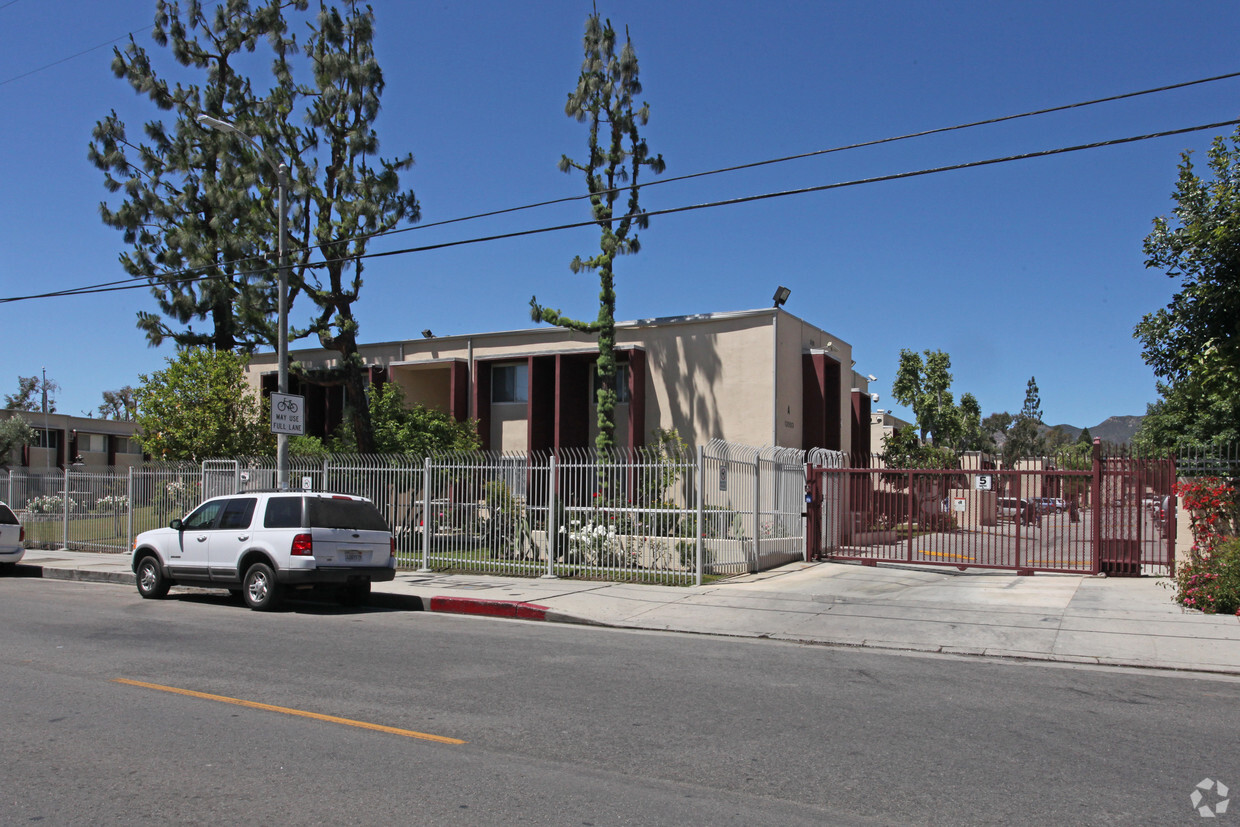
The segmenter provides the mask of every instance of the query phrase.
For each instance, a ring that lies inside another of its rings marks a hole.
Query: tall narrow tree
[[[614,260],[619,255],[638,253],[640,245],[636,229],[647,229],[648,219],[639,206],[639,176],[643,166],[658,174],[666,167],[661,155],[651,157],[645,140],[639,135],[639,127],[648,124],[648,105],[637,105],[634,97],[641,94],[637,56],[627,32],[623,47],[617,52],[617,36],[609,19],[604,23],[596,10],[586,21],[583,43],[585,57],[577,86],[568,96],[565,112],[588,127],[588,156],[580,162],[563,155],[558,167],[565,172],[579,171],[585,177],[593,217],[601,229],[599,252],[588,258],[575,257],[570,265],[573,272],[598,271],[600,285],[598,318],[591,322],[574,320],[539,304],[535,296],[530,303],[532,320],[597,335],[599,354],[597,366],[598,388],[596,395],[598,433],[595,444],[601,452],[615,447],[616,359]],[[623,196],[625,200],[619,211],[616,204]]]

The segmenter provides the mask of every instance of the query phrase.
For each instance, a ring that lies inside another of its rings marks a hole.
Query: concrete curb
[[[93,582],[105,582],[131,585],[135,584],[135,576],[128,572],[103,572],[74,569],[66,569],[37,567],[40,573],[32,576],[48,579]]]
[[[476,598],[444,596],[431,597],[428,601],[417,595],[406,595],[387,592],[371,592],[370,602],[374,607],[414,611],[426,611],[528,620],[570,623],[585,625],[604,625],[552,611],[547,607],[522,601],[507,601]],[[135,583],[135,576],[129,572],[96,571],[16,564],[12,576],[86,582],[101,582],[131,585]]]
[[[540,605],[518,601],[505,601],[463,597],[435,596],[429,600],[429,611],[438,612],[543,621],[547,620],[548,608]]]
[[[611,622],[577,616],[532,602],[442,595],[428,597],[400,592],[373,590],[366,605],[375,609],[394,611],[422,611],[568,624],[644,632],[666,632],[716,637],[766,640],[831,648],[927,654],[1011,662],[1034,662],[1148,670],[1158,672],[1220,676],[1240,676],[1240,667],[1178,663],[1149,659],[1062,654],[987,646],[946,645],[876,640],[845,641],[803,637],[793,633],[750,633],[654,627],[620,620]],[[133,572],[69,568],[18,563],[9,570],[6,576],[134,585]]]

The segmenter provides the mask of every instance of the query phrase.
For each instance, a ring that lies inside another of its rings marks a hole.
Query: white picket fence
[[[529,454],[453,453],[422,457],[404,455],[293,457],[291,488],[359,494],[372,500],[382,510],[396,537],[400,567],[531,576],[589,578],[672,584],[702,583],[706,577],[757,571],[805,558],[804,502],[806,452],[784,448],[755,448],[714,441],[681,456],[644,448],[601,456],[591,449]],[[208,497],[276,488],[274,458],[213,459],[199,464],[152,464],[130,468],[52,470],[12,469],[0,477],[0,491],[26,527],[28,546],[127,553],[136,534],[182,516]]]

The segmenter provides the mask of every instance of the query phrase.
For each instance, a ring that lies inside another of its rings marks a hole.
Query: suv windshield
[[[380,513],[371,503],[355,500],[346,500],[311,497],[308,501],[309,526],[313,528],[333,528],[384,531],[389,529]]]

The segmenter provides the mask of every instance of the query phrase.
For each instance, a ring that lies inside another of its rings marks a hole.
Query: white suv
[[[8,568],[21,560],[24,554],[25,531],[16,515],[5,503],[0,502],[0,569]]]
[[[342,603],[358,604],[369,595],[371,583],[393,580],[395,572],[395,546],[392,534],[379,511],[365,498],[341,494],[280,492],[264,493],[251,492],[209,499],[184,518],[172,521],[169,527],[143,532],[135,539],[132,561],[138,592],[145,598],[163,598],[173,584],[225,588],[244,597],[246,604],[259,611],[277,607],[285,589],[329,584],[339,586]]]

